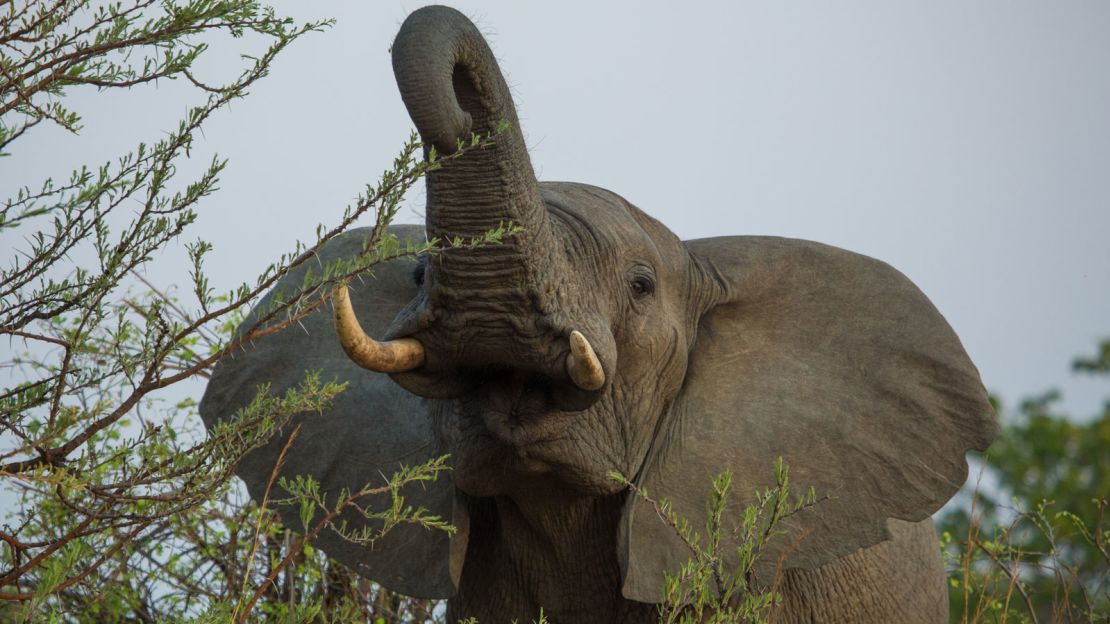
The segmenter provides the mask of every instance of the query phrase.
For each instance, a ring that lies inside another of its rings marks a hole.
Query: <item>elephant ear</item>
[[[301,426],[280,471],[281,476],[311,475],[332,500],[342,490],[357,491],[368,483],[378,486],[403,465],[415,466],[441,454],[435,441],[427,402],[399,388],[385,375],[369,372],[353,364],[343,352],[335,332],[330,307],[323,306],[297,324],[251,342],[241,351],[227,356],[217,365],[199,408],[207,427],[233,417],[236,411],[250,403],[261,384],[271,384],[270,392],[278,396],[301,382],[309,371],[321,371],[321,382],[335,380],[349,384],[326,412],[296,414],[269,443],[247,454],[236,469],[256,502],[263,498],[275,464],[294,427]],[[465,530],[460,530],[453,542],[443,533],[401,523],[369,548],[356,546],[328,527],[313,543],[335,559],[392,590],[416,597],[443,598],[454,594],[462,559],[460,552],[451,558],[451,548],[465,549]],[[363,283],[351,282],[351,301],[364,328],[372,335],[381,335],[399,310],[417,294],[412,276],[415,261],[410,258],[381,263]],[[309,267],[318,272],[329,260],[357,255],[370,230],[366,228],[351,231],[327,244],[314,259],[282,279],[240,327],[248,327],[277,291],[295,292]],[[449,520],[452,516],[455,489],[447,476],[442,475],[433,483],[412,483],[401,490],[407,505],[422,507]],[[286,525],[299,530],[302,525],[296,505],[277,508]],[[394,226],[391,230],[399,239],[423,239],[423,229],[416,226]],[[359,530],[367,521],[353,514],[340,517],[349,530]],[[389,508],[388,495],[361,500],[376,509]],[[275,483],[270,499],[285,495]],[[455,518],[456,525],[466,525],[465,518]]]
[[[888,539],[887,518],[919,522],[934,513],[967,479],[966,451],[987,449],[998,429],[981,379],[952,329],[931,303],[906,277],[880,261],[817,243],[768,237],[727,237],[687,242],[687,247],[721,294],[700,320],[683,387],[665,416],[649,459],[636,479],[652,499],[670,501],[675,512],[696,527],[704,527],[712,477],[728,469],[734,474],[730,517],[735,525],[745,506],[755,502],[755,491],[775,486],[773,462],[780,455],[789,467],[791,492],[800,493],[814,486],[820,502],[784,520],[786,534],[767,542],[754,569],[758,581],[769,584],[777,567],[811,569]],[[621,520],[620,545],[625,597],[646,602],[660,602],[665,573],[675,575],[692,553],[648,503],[631,497]],[[725,561],[736,566],[736,544],[723,534]]]

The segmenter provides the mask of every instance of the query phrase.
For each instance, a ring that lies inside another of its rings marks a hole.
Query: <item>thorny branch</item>
[[[264,391],[232,421],[203,434],[182,426],[182,414],[195,423],[195,406],[190,400],[167,408],[159,390],[208,374],[215,363],[255,340],[289,327],[327,303],[333,286],[386,260],[447,248],[489,245],[516,231],[511,224],[471,241],[437,241],[403,247],[386,231],[404,193],[428,172],[494,143],[496,136],[474,137],[449,156],[418,160],[421,147],[414,134],[379,183],[369,187],[334,226],[320,229],[314,242],[280,258],[255,280],[217,298],[202,271],[206,243],[188,246],[195,306],[183,303],[145,280],[138,272],[195,220],[194,207],[214,190],[225,163],[217,158],[199,178],[176,193],[170,187],[179,159],[188,155],[194,138],[208,120],[267,74],[276,56],[291,42],[327,23],[296,25],[249,0],[130,1],[91,10],[87,1],[0,3],[0,150],[46,119],[76,132],[79,118],[60,104],[67,86],[117,87],[182,76],[202,94],[203,104],[191,108],[175,132],[152,146],[142,145],[113,164],[74,172],[67,181],[26,187],[0,205],[0,231],[25,228],[28,247],[0,271],[0,338],[25,350],[0,365],[20,382],[0,390],[0,482],[19,497],[16,526],[0,525],[0,599],[22,602],[31,610],[86,599],[90,587],[159,587],[160,596],[188,610],[205,596],[242,599],[244,588],[276,588],[276,578],[286,573],[286,601],[292,606],[296,582],[283,569],[310,558],[305,540],[274,546],[267,537],[258,553],[246,552],[248,518],[264,519],[257,532],[273,531],[272,512],[239,502],[229,514],[219,507],[232,495],[228,485],[236,460],[274,435],[293,414],[322,410],[343,387],[311,376],[281,397]],[[188,37],[211,31],[267,36],[272,44],[227,85],[211,85],[196,76],[191,64],[208,48]],[[370,214],[375,220],[360,257],[332,263],[256,312],[228,339],[232,326],[291,271],[316,258],[320,249]],[[376,518],[358,500],[387,491],[380,488],[354,492],[334,506],[313,529],[313,536],[345,510]],[[159,611],[139,591],[119,597],[139,620],[153,620]],[[367,612],[373,592],[351,580],[345,588]],[[139,204],[132,221],[118,229],[108,225],[131,201]],[[179,547],[172,558],[162,555],[150,545],[154,539]],[[88,250],[95,254],[94,270],[81,267],[72,258]],[[102,608],[112,600],[94,592],[83,607]],[[437,524],[416,509],[413,516],[387,520]],[[250,567],[254,557],[279,564],[258,572]],[[150,294],[118,295],[139,283]],[[330,597],[331,588],[299,589]],[[246,612],[261,598],[254,592]]]

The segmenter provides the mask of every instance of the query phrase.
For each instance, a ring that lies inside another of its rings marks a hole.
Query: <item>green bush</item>
[[[249,502],[230,477],[241,455],[267,441],[294,413],[323,410],[343,386],[309,375],[296,390],[274,397],[263,391],[237,417],[206,433],[201,429],[193,401],[169,401],[175,385],[207,377],[214,363],[260,334],[289,326],[325,303],[338,283],[393,257],[433,252],[440,241],[404,248],[386,230],[405,192],[444,159],[417,159],[422,147],[413,135],[393,164],[334,224],[318,227],[315,239],[280,257],[256,278],[227,293],[212,292],[203,263],[212,246],[202,240],[186,245],[189,260],[179,279],[192,290],[188,301],[169,296],[170,289],[151,284],[139,273],[188,231],[204,198],[215,192],[226,162],[216,157],[195,180],[179,184],[174,177],[205,123],[269,73],[275,58],[302,35],[327,28],[329,22],[297,24],[252,0],[130,1],[102,4],[87,1],[8,4],[0,12],[0,154],[45,121],[79,133],[81,116],[66,107],[64,96],[73,88],[121,89],[169,79],[192,84],[197,99],[175,131],[101,166],[74,171],[64,182],[29,184],[0,206],[0,229],[8,240],[26,241],[0,273],[0,338],[14,349],[1,363],[7,376],[0,398],[0,485],[7,507],[0,532],[0,611],[6,620],[97,622],[130,621],[240,621],[263,614],[286,622],[432,618],[428,601],[401,600],[354,577],[276,523],[272,513]],[[365,215],[375,221],[360,257],[330,264],[272,304],[256,325],[229,339],[232,330],[275,282]],[[244,36],[265,46],[239,59],[242,73],[229,83],[215,83],[194,73],[197,60],[212,54],[206,41]],[[396,502],[385,525],[408,521],[447,531],[444,522]],[[434,478],[444,467],[438,460],[395,475],[392,490],[402,482]],[[287,484],[305,507],[324,507],[310,481]],[[475,137],[448,159],[485,147],[494,137]],[[496,242],[511,225],[478,240],[446,243],[476,245]],[[343,494],[340,507],[373,492],[365,489]],[[83,255],[95,259],[91,268],[73,260]],[[349,536],[368,542],[380,535]],[[321,527],[297,527],[309,535]]]
[[[1002,434],[983,459],[983,470],[998,487],[990,492],[972,483],[969,506],[949,511],[937,521],[953,572],[950,581],[951,620],[962,622],[1029,621],[1106,622],[1110,617],[1110,523],[1106,517],[1110,495],[1110,402],[1100,415],[1084,423],[1053,410],[1059,394],[1052,392],[1021,402],[1016,419],[1005,427]],[[1098,356],[1075,361],[1074,370],[1097,375],[1110,375],[1110,339],[1101,344]]]

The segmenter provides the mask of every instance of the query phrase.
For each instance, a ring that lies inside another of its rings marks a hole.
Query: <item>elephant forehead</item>
[[[673,238],[677,246],[679,240],[665,228],[633,206],[621,196],[601,188],[583,184],[564,182],[542,182],[540,186],[542,197],[552,212],[563,219],[575,232],[598,251],[613,253],[630,252],[660,256],[656,233],[644,227],[646,221],[665,232],[664,238]]]

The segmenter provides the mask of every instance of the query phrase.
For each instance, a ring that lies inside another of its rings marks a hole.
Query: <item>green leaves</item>
[[[208,45],[197,37],[207,33],[224,32],[236,38],[250,31],[271,38],[281,47],[302,34],[325,27],[331,22],[317,22],[298,27],[288,18],[277,18],[271,9],[249,0],[196,0],[155,4],[148,0],[94,4],[87,0],[52,4],[28,2],[0,13],[0,43],[5,45],[5,54],[0,59],[0,114],[5,130],[0,133],[0,150],[37,123],[46,119],[74,133],[81,130],[79,114],[66,108],[60,99],[71,86],[88,85],[102,89],[130,87],[163,79],[185,78],[202,89],[217,92],[230,90],[226,87],[211,87],[198,81],[190,71],[199,57],[208,51]],[[239,97],[243,89],[229,88]]]
[[[992,621],[995,615],[1049,621],[1100,621],[1110,612],[1110,525],[1105,518],[1110,499],[1110,403],[1099,416],[1083,421],[1058,412],[1059,393],[1050,391],[1022,400],[1015,415],[983,459],[989,487],[979,488],[977,478],[968,502],[945,513],[937,522],[945,537],[941,545],[954,568],[950,598],[954,618],[967,622]],[[1074,370],[1106,376],[1110,341],[1104,341],[1095,356],[1076,360]]]
[[[1101,342],[1099,346],[1098,351],[1093,357],[1085,357],[1077,358],[1073,363],[1073,370],[1081,372],[1094,373],[1110,373],[1110,338]]]
[[[650,504],[661,518],[671,527],[690,550],[691,556],[681,567],[677,575],[666,575],[664,583],[664,601],[660,606],[660,622],[666,624],[766,622],[779,599],[776,588],[757,585],[754,576],[754,567],[769,542],[787,537],[781,525],[783,520],[820,502],[813,488],[791,500],[788,466],[779,456],[774,462],[775,486],[754,493],[756,502],[745,506],[737,518],[731,515],[733,475],[727,471],[714,477],[706,507],[706,521],[702,532],[694,531],[688,519],[678,517],[667,500],[656,501],[646,492],[615,471],[609,477],[630,488],[633,495]]]
[[[408,506],[401,491],[410,484],[436,480],[447,468],[447,456],[442,456],[418,466],[405,466],[388,478],[385,484],[374,486],[371,481],[355,492],[346,490],[326,496],[311,477],[300,475],[290,478],[280,478],[278,484],[288,497],[274,501],[274,505],[291,505],[297,507],[303,535],[310,538],[329,526],[345,539],[358,546],[370,547],[399,524],[414,524],[427,529],[454,533],[456,529],[443,519],[424,508]],[[352,530],[344,524],[336,524],[335,519],[346,510],[369,522],[357,530]],[[369,499],[388,495],[389,506],[374,503]]]
[[[178,125],[156,141],[139,143],[131,153],[74,171],[66,180],[31,181],[0,205],[0,228],[9,239],[25,241],[0,270],[0,337],[10,348],[0,361],[10,380],[0,394],[0,487],[14,504],[0,525],[0,604],[18,603],[21,619],[97,621],[268,618],[290,621],[354,618],[390,595],[376,593],[279,523],[270,508],[253,504],[232,480],[233,467],[245,454],[267,442],[296,414],[322,413],[344,387],[312,373],[291,391],[272,396],[266,387],[232,419],[205,432],[192,399],[218,360],[233,356],[247,342],[289,326],[324,303],[336,283],[356,276],[369,278],[376,263],[403,256],[439,252],[442,241],[402,245],[386,230],[407,191],[430,171],[492,144],[498,132],[472,137],[453,155],[419,158],[424,147],[413,133],[392,164],[333,224],[319,226],[316,235],[227,293],[212,290],[205,263],[213,247],[203,240],[191,241],[178,285],[152,284],[141,273],[194,224],[197,207],[218,188],[227,162],[215,156],[193,180],[178,180],[178,166],[211,116],[248,93],[287,45],[331,22],[296,23],[251,0],[132,0],[96,4],[80,1],[7,3],[0,17],[0,156],[43,122],[80,132],[81,116],[66,106],[65,96],[74,87],[121,88],[164,79],[188,81],[195,96]],[[343,512],[373,520],[369,529],[336,528],[350,541],[366,547],[402,522],[451,532],[445,520],[405,501],[405,487],[435,478],[447,465],[441,457],[354,492],[324,494],[310,480],[283,480],[307,534],[325,529]],[[251,327],[239,327],[246,314],[283,275],[312,259],[322,246],[369,216],[374,224],[359,256],[311,270],[295,292],[279,293]],[[242,37],[259,48],[235,60],[240,70],[232,80],[213,83],[196,73],[197,61],[214,55],[218,36]],[[495,245],[520,228],[506,224],[459,246]],[[427,602],[411,601],[412,608],[433,614]]]
[[[175,130],[154,144],[140,143],[133,152],[98,167],[78,169],[65,181],[28,185],[0,205],[0,226],[12,240],[26,240],[0,272],[0,335],[14,349],[2,361],[11,384],[0,393],[0,483],[8,500],[19,499],[0,530],[7,547],[0,551],[0,599],[21,601],[27,618],[49,618],[51,613],[84,613],[94,621],[123,619],[137,612],[151,594],[166,596],[164,614],[195,612],[195,601],[212,594],[211,575],[189,567],[216,560],[230,576],[236,568],[212,543],[235,532],[208,530],[213,517],[234,517],[245,503],[217,510],[230,494],[232,468],[242,455],[268,440],[295,413],[323,410],[343,387],[312,376],[283,397],[261,392],[236,418],[204,434],[192,401],[158,394],[172,385],[205,376],[219,357],[234,350],[226,337],[266,287],[252,288],[222,299],[212,293],[202,264],[211,246],[201,240],[187,247],[194,306],[147,282],[138,272],[195,221],[195,207],[216,189],[226,162],[215,157],[196,179],[176,184],[177,161],[188,155],[194,137],[214,112],[246,94],[287,44],[327,23],[296,24],[249,0],[146,1],[92,5],[86,2],[12,4],[0,13],[0,150],[45,120],[79,131],[79,119],[60,99],[75,84],[108,88],[185,77],[201,95]],[[190,68],[209,48],[195,36],[220,31],[235,37],[253,33],[265,47],[243,63],[243,71],[231,82],[213,85],[197,81]],[[173,599],[174,587],[181,587],[181,601]]]

